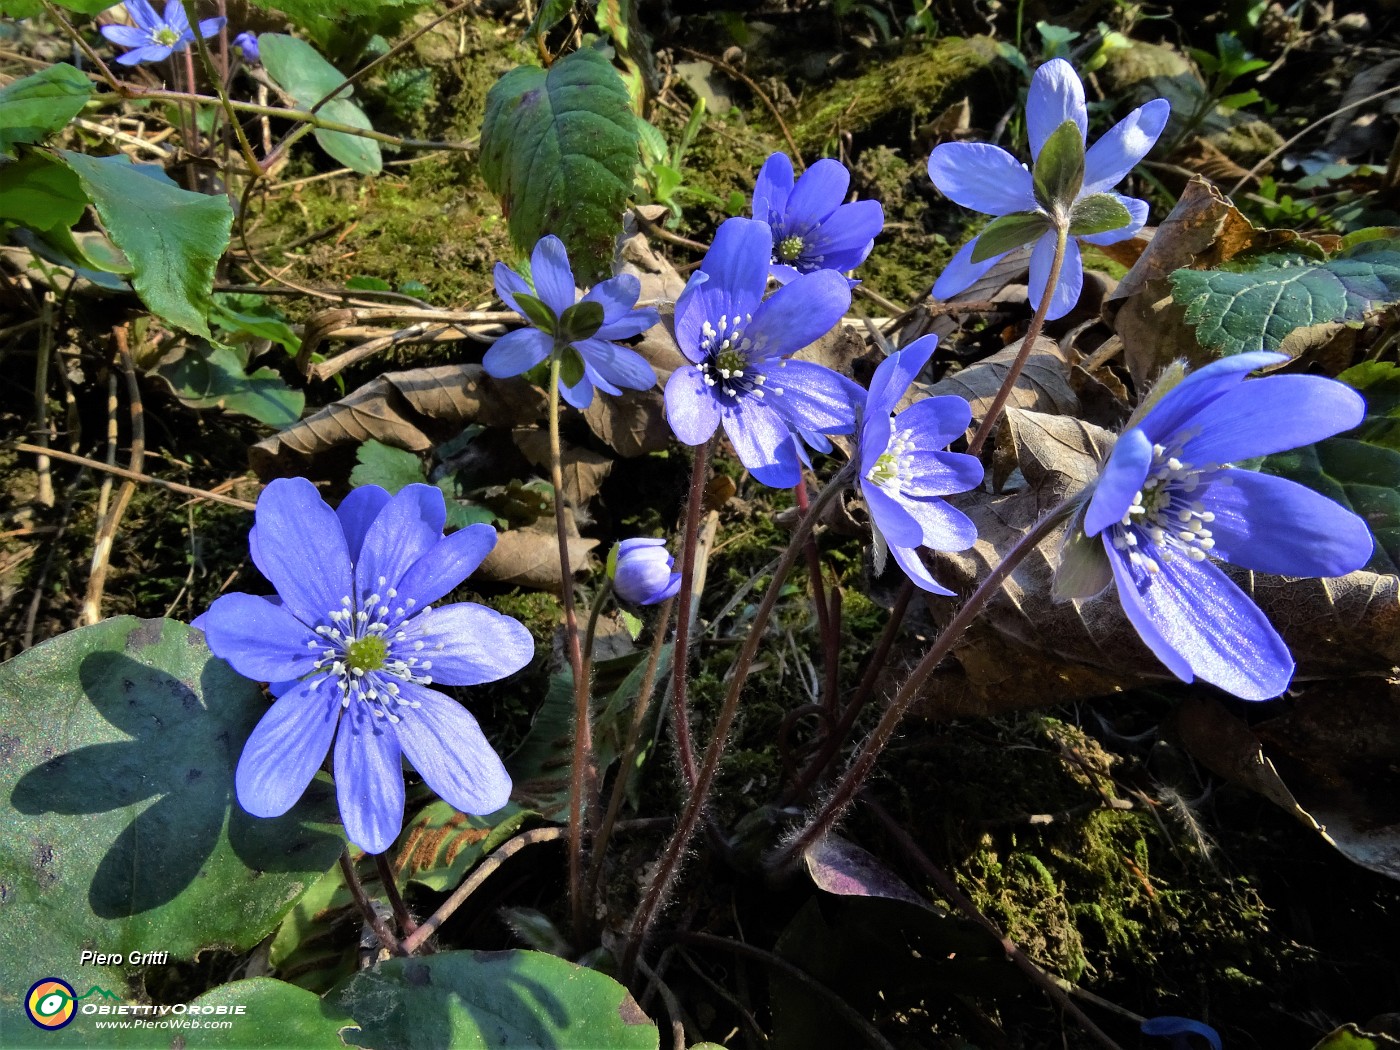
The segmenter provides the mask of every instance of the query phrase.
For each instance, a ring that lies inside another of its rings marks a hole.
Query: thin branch
[[[51,449],[45,449],[23,442],[11,442],[3,446],[22,452],[47,455],[53,458],[113,474],[119,477],[156,486],[194,498],[220,503],[253,512],[257,507],[254,503],[155,477],[148,474],[111,465],[85,457]]]

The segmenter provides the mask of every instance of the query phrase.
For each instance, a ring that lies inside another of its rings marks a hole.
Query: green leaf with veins
[[[10,83],[0,90],[0,153],[11,153],[14,145],[21,143],[35,143],[67,125],[81,110],[92,94],[93,86],[90,79],[68,63],[59,63]]]
[[[344,83],[346,77],[306,42],[283,34],[263,33],[258,38],[260,57],[269,77],[302,107],[309,109],[334,91],[336,95],[316,111],[327,120],[371,131],[372,125],[362,109],[350,99],[354,88]],[[382,169],[382,157],[379,142],[347,133],[317,128],[314,132],[316,140],[325,152],[345,166],[360,174],[378,174]]]

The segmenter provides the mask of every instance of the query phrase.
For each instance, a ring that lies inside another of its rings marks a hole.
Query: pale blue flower
[[[624,601],[638,605],[657,604],[675,595],[680,588],[681,574],[673,572],[674,558],[665,548],[665,541],[660,538],[629,538],[618,543],[609,557],[608,568],[617,595]]]
[[[133,25],[103,25],[100,32],[106,39],[128,50],[116,58],[117,63],[129,66],[145,62],[159,61],[178,51],[183,51],[196,39],[180,0],[168,0],[163,17],[158,16],[147,0],[126,0],[125,7]],[[205,39],[219,32],[226,22],[224,16],[201,20],[198,25],[200,37]]]
[[[858,267],[871,252],[874,239],[884,227],[882,204],[873,200],[844,202],[851,177],[845,166],[835,159],[820,159],[796,179],[790,158],[780,151],[767,158],[758,175],[752,200],[753,218],[769,223],[773,241],[770,272],[783,285],[802,274],[824,269],[846,273]]]

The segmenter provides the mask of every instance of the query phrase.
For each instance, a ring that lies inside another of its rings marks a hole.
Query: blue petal
[[[801,234],[819,225],[841,205],[849,185],[850,176],[845,166],[835,159],[825,158],[814,163],[800,176],[786,202],[783,227],[785,232]]]
[[[525,279],[502,263],[497,261],[493,270],[494,284],[497,295],[509,308],[523,315],[516,300],[517,295],[534,295],[534,291]]]
[[[1161,396],[1142,420],[1140,425],[1154,443],[1168,443],[1191,418],[1225,393],[1238,386],[1249,372],[1289,360],[1286,354],[1256,351],[1220,359],[1192,372]]]
[[[441,540],[446,516],[445,500],[441,489],[425,484],[410,484],[390,499],[370,526],[355,566],[356,591],[362,602],[369,595],[378,594],[382,603],[392,608],[394,600],[386,594],[389,589],[402,590],[402,581],[409,568]]]
[[[972,490],[980,486],[984,477],[984,468],[977,457],[961,453],[930,451],[917,451],[909,455],[908,477],[901,476],[900,485],[903,492],[913,497],[940,496]]]
[[[1084,521],[1085,533],[1090,536],[1096,536],[1104,529],[1120,522],[1127,514],[1147,477],[1153,457],[1153,442],[1141,428],[1134,428],[1121,435],[1117,440],[1094,486]]]
[[[407,570],[398,586],[400,604],[408,598],[414,598],[417,609],[436,601],[449,593],[468,577],[494,548],[498,535],[490,525],[480,523],[471,525],[440,539]]]
[[[667,420],[678,439],[685,445],[701,445],[710,438],[719,424],[721,415],[719,405],[707,386],[699,369],[687,366],[675,370],[667,382],[664,393]]]
[[[1178,1037],[1189,1035],[1198,1035],[1204,1038],[1214,1050],[1222,1050],[1222,1043],[1219,1035],[1213,1028],[1200,1022],[1187,1018],[1171,1016],[1163,1016],[1142,1020],[1140,1028],[1142,1033],[1149,1036]]]
[[[312,672],[321,647],[312,650],[307,643],[317,638],[310,629],[283,606],[275,605],[264,598],[242,593],[233,593],[220,596],[200,619],[210,650],[230,664],[239,674],[257,681],[279,681],[297,679]]]
[[[1133,567],[1122,553],[1106,542],[1122,606],[1141,637],[1172,672],[1189,683],[1194,675],[1244,700],[1267,700],[1281,695],[1292,678],[1294,663],[1285,643],[1253,601],[1211,561],[1195,562],[1159,547],[1141,548],[1156,560],[1161,570],[1153,575]]]
[[[677,331],[693,331],[691,351],[699,345],[700,331],[704,320],[715,324],[720,317],[744,317],[757,313],[767,282],[768,270],[772,252],[772,232],[765,222],[735,217],[727,220],[720,226],[700,268],[708,278],[704,283],[691,283],[677,304]],[[682,350],[688,349],[682,341]]]
[[[170,56],[173,51],[172,46],[164,45],[149,44],[149,45],[124,53],[114,60],[120,64],[130,66],[145,62],[154,62],[161,61]]]
[[[613,341],[630,338],[643,333],[660,323],[660,314],[655,308],[647,307],[633,310],[616,321],[604,324],[593,334],[595,338]]]
[[[1051,304],[1046,316],[1046,320],[1055,320],[1070,312],[1077,303],[1082,290],[1083,270],[1079,246],[1075,238],[1067,238],[1062,267],[1053,294]],[[1053,261],[1056,239],[1054,233],[1046,232],[1036,243],[1031,253],[1028,295],[1032,307],[1038,306],[1044,293]]]
[[[1288,576],[1309,577],[1340,576],[1365,566],[1375,545],[1366,521],[1328,498],[1286,479],[1244,470],[1231,470],[1220,480],[1210,485],[1198,498],[1216,518],[1209,526],[1215,543],[1212,553],[1224,560],[1247,569]]]
[[[1195,465],[1232,462],[1307,445],[1359,425],[1365,414],[1365,401],[1357,391],[1335,380],[1316,376],[1286,375],[1261,378],[1231,389],[1195,414],[1192,425],[1200,431],[1183,445],[1182,460]]]
[[[1101,246],[1117,243],[1135,236],[1142,228],[1149,214],[1149,204],[1145,201],[1116,194],[1110,194],[1129,211],[1130,220],[1127,225],[1101,233],[1080,236],[1078,239],[1083,242]]]
[[[589,369],[585,363],[584,374],[574,385],[567,384],[561,376],[559,383],[559,390],[564,400],[575,409],[582,411],[587,409],[591,405],[594,394],[594,385],[589,373]]]
[[[965,399],[955,396],[936,396],[920,400],[897,416],[895,422],[896,428],[910,431],[914,447],[924,452],[937,452],[964,434],[971,422],[971,407]]]
[[[977,538],[976,526],[966,514],[938,498],[911,498],[902,492],[896,499],[901,506],[919,525],[922,531],[921,546],[940,551],[962,551],[974,546]]]
[[[821,267],[845,273],[859,266],[872,251],[874,238],[880,234],[884,224],[883,210],[880,202],[873,200],[863,200],[841,205],[808,239],[802,255],[820,256]]]
[[[400,758],[400,743],[395,730],[402,731],[402,722],[397,728],[386,719],[372,717],[368,702],[354,701],[346,712],[336,740],[333,771],[340,814],[349,840],[368,853],[379,854],[389,850],[402,828],[405,794]],[[405,717],[416,717],[417,711],[408,711]]]
[[[656,385],[657,377],[650,363],[638,353],[601,338],[596,337],[577,341],[573,345],[581,354],[588,365],[617,387],[635,390],[648,390]]]
[[[928,592],[951,597],[955,592],[938,583],[932,576],[916,549],[906,547],[891,543],[888,549],[898,565],[915,585]]]
[[[536,245],[531,257],[531,273],[539,298],[559,316],[576,303],[577,299],[574,277],[563,242],[555,235],[545,235]]]
[[[891,546],[915,547],[921,545],[923,538],[923,527],[909,512],[902,501],[898,500],[880,486],[872,482],[862,482],[861,491],[872,519]]]
[[[1170,113],[1170,105],[1166,99],[1160,98],[1149,102],[1130,113],[1101,137],[1086,151],[1084,182],[1081,195],[1110,191],[1146,156],[1164,129]]]
[[[390,499],[390,494],[379,485],[364,485],[353,489],[337,507],[336,513],[345,534],[348,552],[352,562],[358,560],[365,536],[371,524]]]
[[[967,289],[982,277],[1009,253],[996,255],[981,262],[973,262],[971,257],[976,248],[978,238],[974,237],[956,253],[946,266],[936,281],[931,293],[935,299],[945,300]]]
[[[223,28],[227,20],[224,16],[218,16],[201,20],[198,24],[199,32],[201,39],[205,39],[216,34]]]
[[[849,308],[851,297],[850,286],[847,280],[835,271],[819,270],[802,276],[777,290],[773,295],[753,312],[753,321],[744,328],[744,334],[758,342],[762,339],[761,353],[765,358],[793,353],[814,342],[833,328]]]
[[[481,816],[499,809],[509,801],[511,781],[500,758],[488,742],[474,717],[460,705],[437,692],[406,682],[403,687],[405,697],[422,705],[406,713],[396,728],[405,755],[424,780],[443,800],[464,813]]]
[[[416,651],[412,654],[432,662],[426,671],[435,683],[464,686],[496,681],[515,673],[534,658],[534,643],[530,632],[515,619],[476,603],[458,603],[438,607],[405,621],[399,628],[407,636],[405,642],[394,642],[394,652],[402,652],[405,646]],[[416,642],[424,642],[422,651],[416,650]]]
[[[826,433],[848,433],[854,430],[856,407],[866,392],[854,382],[826,367],[808,361],[788,360],[767,373],[766,403],[793,426]]]
[[[975,211],[998,216],[1020,211],[1034,211],[1040,207],[1034,197],[1031,173],[1008,152],[989,143],[943,143],[934,148],[928,162],[929,175],[937,188],[955,203]]]
[[[596,302],[604,308],[604,325],[617,322],[633,310],[640,295],[641,289],[639,278],[632,274],[622,274],[594,285],[581,301]]]
[[[99,30],[102,36],[109,41],[126,49],[138,48],[150,43],[150,34],[135,27],[126,25],[103,25]]]
[[[722,422],[741,462],[761,483],[773,487],[791,487],[799,482],[801,476],[793,438],[789,429],[777,412],[770,407],[747,398],[739,398],[733,406],[725,406],[722,411]]]
[[[326,624],[328,611],[341,608],[341,599],[351,594],[351,566],[345,536],[335,512],[322,500],[312,483],[304,478],[286,478],[273,480],[260,495],[255,513],[257,544],[249,544],[254,561],[294,615],[306,625]]]
[[[862,474],[868,473],[880,455],[887,449],[892,431],[891,414],[912,383],[927,363],[936,348],[938,339],[937,335],[926,335],[888,356],[877,368],[871,380],[863,408],[860,442],[860,467]]]
[[[709,282],[709,275],[698,269],[691,276],[676,302],[674,310],[673,323],[677,345],[686,358],[695,363],[703,361],[705,354],[700,348],[703,337],[703,323],[709,319],[704,312],[706,306],[700,298],[700,289]]]
[[[780,219],[785,210],[788,197],[794,185],[794,172],[791,160],[784,154],[780,152],[771,155],[763,164],[757,178],[752,202],[753,216],[756,220],[767,222]]]
[[[125,6],[128,14],[134,24],[149,33],[164,27],[164,23],[147,0],[127,0]]]
[[[340,712],[340,692],[336,680],[328,675],[309,682],[303,682],[281,696],[263,716],[244,744],[235,775],[236,792],[240,805],[254,817],[277,817],[290,809],[302,795],[329,750]]]
[[[1046,140],[1065,120],[1072,120],[1079,128],[1081,139],[1087,135],[1088,120],[1082,83],[1071,65],[1063,59],[1056,58],[1045,63],[1036,70],[1029,89],[1026,110],[1027,131],[1033,157],[1037,159]]]
[[[512,331],[497,339],[484,355],[482,364],[487,373],[496,378],[507,378],[521,374],[548,358],[553,351],[554,341],[552,337],[534,328],[527,327]]]
[[[189,31],[189,21],[180,0],[167,0],[164,12],[164,24],[178,33],[182,36]]]

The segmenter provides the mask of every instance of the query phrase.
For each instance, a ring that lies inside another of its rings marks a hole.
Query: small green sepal
[[[591,338],[601,327],[604,321],[604,310],[601,304],[593,301],[581,301],[565,310],[559,320],[558,338],[562,341],[571,343],[575,341]]]
[[[567,387],[576,386],[585,376],[585,370],[583,358],[573,347],[565,345],[562,350],[560,376],[561,382]]]
[[[1045,140],[1033,170],[1033,187],[1036,200],[1050,214],[1068,215],[1083,184],[1085,166],[1083,134],[1073,120],[1066,120]]]
[[[1132,222],[1131,212],[1114,196],[1106,193],[1086,196],[1076,201],[1070,214],[1070,235],[1075,236],[1093,235],[1123,228]]]
[[[1051,228],[1051,219],[1042,211],[1024,211],[1000,216],[987,225],[979,234],[971,258],[972,263],[979,263],[1034,242]]]
[[[551,308],[537,297],[526,294],[517,294],[514,298],[519,308],[529,322],[540,330],[550,335],[555,335],[559,325],[559,319]]]

